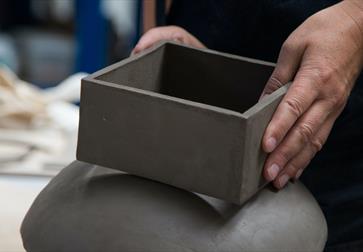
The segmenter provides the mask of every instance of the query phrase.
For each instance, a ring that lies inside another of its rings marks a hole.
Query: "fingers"
[[[309,109],[297,122],[289,131],[285,138],[281,143],[269,156],[265,163],[266,175],[266,179],[270,181],[275,179],[279,171],[295,156],[309,143],[314,140],[315,136],[330,115],[332,111],[331,104],[323,100],[317,100]]]
[[[362,47],[361,39],[352,39],[359,29],[353,29],[350,23],[338,23],[339,19],[346,20],[346,11],[341,12],[338,5],[316,14],[309,18],[291,34],[281,51],[277,65],[263,92],[263,96],[270,93],[293,79],[293,82],[285,96],[278,106],[263,136],[262,147],[266,153],[270,153],[265,165],[264,176],[278,188],[282,188],[290,179],[297,179],[314,156],[319,151],[326,140],[336,119],[345,105],[358,74],[362,67]],[[326,34],[325,39],[321,41],[321,34]]]
[[[131,53],[132,55],[135,54],[136,54],[146,49],[147,49],[153,45],[157,42],[161,40],[165,39],[164,28],[166,27],[162,27],[155,29],[151,29],[142,36]]]
[[[280,103],[273,116],[268,126],[265,131],[262,144],[263,149],[268,153],[272,152],[280,143],[290,129],[295,123],[298,118],[310,107],[318,95],[318,91],[315,87],[317,83],[311,75],[306,76],[298,73],[288,91],[285,96]]]
[[[336,118],[335,116],[331,116],[324,124],[314,137],[311,142],[308,143],[295,157],[291,159],[279,174],[273,182],[274,186],[278,189],[283,188],[290,179],[296,180],[300,177],[304,170],[316,154],[322,147],[326,141]]]
[[[264,96],[273,92],[290,81],[292,81],[295,75],[300,63],[305,50],[305,47],[303,43],[294,43],[293,36],[284,43],[281,49],[276,66],[273,72],[264,89],[260,98],[261,100]]]
[[[199,40],[182,28],[177,26],[164,26],[162,27],[158,27],[151,29],[143,35],[131,53],[131,55],[136,54],[144,50],[149,48],[159,41],[166,40],[170,40],[198,48],[206,48]]]

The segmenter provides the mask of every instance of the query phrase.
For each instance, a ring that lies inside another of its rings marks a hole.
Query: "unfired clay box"
[[[281,88],[258,102],[261,93],[273,69],[273,64],[240,57],[208,50],[195,49],[173,43],[167,42],[159,45],[150,50],[120,62],[95,73],[82,80],[79,134],[77,156],[79,160],[116,169],[176,186],[187,190],[212,196],[236,203],[242,203],[259,190],[265,183],[261,175],[265,155],[261,149],[261,140],[265,129],[277,105],[286,91],[286,87]]]

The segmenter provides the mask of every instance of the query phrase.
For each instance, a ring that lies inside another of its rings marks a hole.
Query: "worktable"
[[[0,248],[0,252],[13,252],[24,251],[19,229],[25,214],[38,194],[46,185],[50,181],[51,177],[29,176],[7,175],[0,175]]]

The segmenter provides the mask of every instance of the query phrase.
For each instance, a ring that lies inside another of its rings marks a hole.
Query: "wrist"
[[[363,47],[363,1],[361,0],[345,0],[341,2],[340,3],[342,8],[341,8],[352,21],[351,23],[353,29],[351,34],[353,39],[355,39],[355,43],[358,49],[358,55],[360,55],[360,61],[358,69],[358,73],[362,71],[363,69],[363,57],[362,53]]]
[[[341,2],[341,3],[345,11],[356,23],[359,27],[361,32],[363,32],[363,1],[361,0],[345,0]]]
[[[358,46],[363,46],[363,1],[361,0],[344,0],[338,4],[345,13],[347,17],[351,19],[353,27],[354,26],[355,26],[354,31],[355,29],[354,36],[355,38]]]

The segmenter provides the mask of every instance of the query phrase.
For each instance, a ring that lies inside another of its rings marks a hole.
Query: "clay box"
[[[195,49],[169,42],[165,42],[145,52],[115,64],[91,75],[82,80],[79,134],[77,156],[79,160],[119,170],[158,181],[191,191],[212,196],[232,202],[241,204],[265,184],[261,175],[265,155],[261,149],[261,140],[265,129],[278,103],[286,91],[286,87],[281,88],[258,102],[261,93],[265,84],[273,70],[273,64],[208,50]]]

